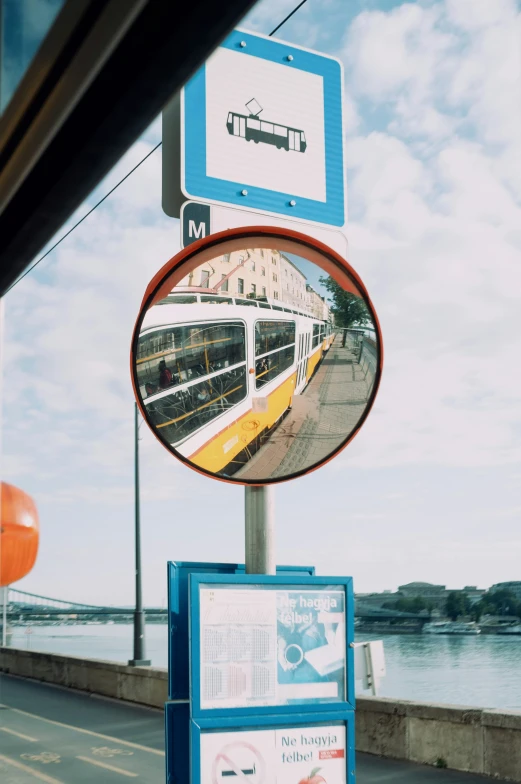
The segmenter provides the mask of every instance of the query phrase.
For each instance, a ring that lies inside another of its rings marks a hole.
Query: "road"
[[[165,784],[164,728],[162,711],[135,706],[14,677],[0,674],[0,784],[94,784],[121,784],[125,781],[136,780],[136,784]],[[362,754],[357,754],[357,784],[485,784],[491,780],[481,776],[450,771]]]

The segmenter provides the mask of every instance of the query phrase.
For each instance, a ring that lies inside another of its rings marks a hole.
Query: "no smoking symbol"
[[[248,782],[248,784],[263,784],[265,777],[265,763],[259,751],[252,745],[246,742],[234,742],[224,747],[217,755],[214,761],[212,771],[212,784],[223,784],[223,782]]]

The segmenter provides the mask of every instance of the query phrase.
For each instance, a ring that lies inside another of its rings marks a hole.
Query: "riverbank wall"
[[[368,697],[358,699],[356,707],[356,747],[358,751],[445,768],[482,774],[521,783],[521,712],[421,703],[390,698]],[[0,672],[161,709],[167,698],[167,669],[149,667],[137,668],[118,663],[8,648],[0,648]]]

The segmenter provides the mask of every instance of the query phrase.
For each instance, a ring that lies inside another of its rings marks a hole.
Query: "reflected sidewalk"
[[[360,349],[350,337],[343,348],[341,338],[338,334],[314,376],[302,394],[294,396],[292,408],[268,440],[235,476],[241,479],[255,479],[259,477],[279,477],[303,470],[326,458],[356,427],[366,406],[374,378],[372,363],[359,362]]]

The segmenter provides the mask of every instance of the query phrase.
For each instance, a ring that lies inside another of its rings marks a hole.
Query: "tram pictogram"
[[[272,145],[278,149],[291,150],[304,153],[308,147],[304,131],[270,121],[259,118],[263,109],[254,97],[245,105],[249,113],[248,115],[232,112],[228,112],[227,124],[228,134],[243,138],[247,141],[259,142]]]

